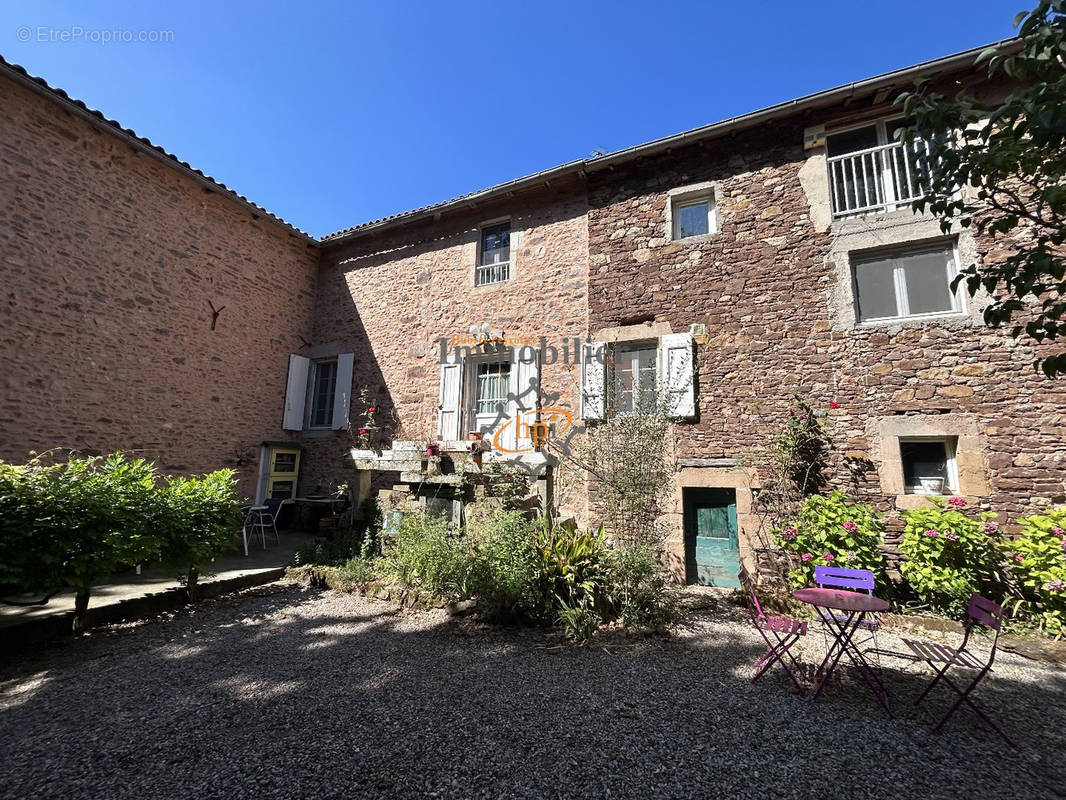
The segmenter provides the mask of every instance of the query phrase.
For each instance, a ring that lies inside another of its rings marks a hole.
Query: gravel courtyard
[[[1066,796],[1066,671],[1005,653],[978,696],[1022,747],[1011,752],[968,711],[958,713],[942,736],[932,735],[926,713],[909,705],[928,677],[914,667],[887,673],[897,719],[889,720],[853,675],[829,687],[817,705],[791,694],[779,670],[751,688],[745,679],[760,642],[730,607],[706,612],[671,641],[618,639],[605,646],[558,647],[542,633],[500,630],[346,595],[281,583],[156,621],[104,631],[0,663],[0,796],[7,798],[518,797],[923,797],[1039,798]],[[808,635],[808,658],[821,653],[822,638]],[[949,695],[935,694],[933,708],[943,708]],[[883,635],[881,646],[899,644]]]

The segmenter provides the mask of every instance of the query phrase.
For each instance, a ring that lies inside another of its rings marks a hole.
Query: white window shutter
[[[532,450],[531,428],[538,420],[537,412],[539,408],[539,350],[531,346],[514,347],[511,352],[511,379],[507,410],[507,423],[500,442],[508,449],[515,452]]]
[[[588,342],[583,347],[580,416],[586,420],[603,420],[606,416],[606,345],[602,342]]]
[[[690,333],[665,334],[660,338],[659,356],[658,360],[660,383],[662,388],[664,409],[667,416],[676,419],[688,419],[696,417],[694,376],[693,341]]]
[[[354,360],[354,354],[348,353],[338,355],[332,428],[336,430],[342,430],[348,428],[351,400]]]
[[[286,394],[282,428],[286,430],[302,430],[304,426],[305,405],[308,388],[308,378],[310,366],[310,359],[294,354],[289,356],[289,362]]]
[[[438,432],[442,440],[451,441],[458,440],[460,436],[461,406],[461,394],[463,365],[461,356],[457,356],[453,351],[448,351],[445,363],[441,364],[439,401]]]

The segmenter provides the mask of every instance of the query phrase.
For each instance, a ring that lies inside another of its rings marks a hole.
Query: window
[[[833,213],[838,217],[874,212],[888,212],[904,206],[920,194],[920,180],[925,170],[923,159],[928,153],[925,143],[919,140],[908,146],[895,139],[895,131],[910,122],[902,118],[874,122],[829,134],[826,138],[827,165]]]
[[[505,281],[510,278],[510,244],[511,222],[507,222],[486,226],[481,229],[478,258],[475,280],[476,285],[486,285]]]
[[[497,415],[506,402],[510,387],[510,362],[498,362],[496,363],[481,363],[477,365],[475,393],[475,415]]]
[[[714,232],[714,209],[713,198],[709,192],[702,192],[696,195],[682,195],[671,199],[672,239],[677,240],[704,235]]]
[[[907,493],[933,495],[958,492],[959,488],[958,470],[955,457],[957,438],[952,437],[940,439],[900,439],[900,451],[903,468],[905,489]]]
[[[613,365],[611,371],[611,385],[613,405],[618,414],[632,414],[637,410],[654,408],[657,402],[657,347],[642,345],[615,348],[614,352]]]
[[[336,390],[337,360],[314,362],[311,389],[310,417],[309,428],[332,428],[334,412],[334,401]]]
[[[957,273],[957,263],[953,246],[938,246],[858,259],[854,261],[854,283],[859,321],[863,322],[909,318],[953,313],[961,310],[961,303],[957,293],[951,291],[950,283]]]

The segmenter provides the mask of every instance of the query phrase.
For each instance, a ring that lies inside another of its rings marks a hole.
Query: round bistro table
[[[853,636],[867,614],[888,611],[889,605],[885,600],[869,594],[845,590],[811,587],[795,591],[792,597],[814,607],[834,640],[816,673],[817,685],[811,700],[817,699],[845,652],[875,697],[890,716],[887,692],[876,673],[852,641]],[[821,613],[822,609],[831,613]]]

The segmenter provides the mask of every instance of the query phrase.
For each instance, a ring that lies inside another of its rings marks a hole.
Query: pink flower
[[[835,409],[839,408],[839,403],[836,401],[830,401],[829,406],[830,409]]]
[[[1065,537],[1062,541],[1062,548],[1065,552],[1066,550],[1066,539]]]
[[[1060,527],[1056,526],[1051,529],[1052,533],[1058,536],[1066,536],[1066,530]]]
[[[925,536],[932,538],[936,538],[940,535],[938,531],[934,529],[927,529],[925,532]]]
[[[834,559],[833,553],[827,552],[823,554],[823,559],[828,562],[832,562]]]
[[[1022,563],[1024,559],[1022,555],[1020,554],[1015,554],[1014,559],[1014,561],[1018,563]]]
[[[1063,592],[1064,588],[1066,588],[1066,584],[1060,579],[1055,579],[1050,581],[1045,585],[1045,589],[1054,592]]]
[[[781,538],[786,541],[791,541],[795,539],[798,533],[797,529],[792,526],[788,526],[783,529],[781,533]]]
[[[853,521],[849,521],[843,522],[842,526],[845,530],[852,533],[858,530],[858,525]]]
[[[984,532],[988,535],[992,535],[996,534],[999,530],[998,522],[990,521],[984,524]]]
[[[952,506],[959,507],[964,507],[967,505],[967,501],[960,497],[953,497],[948,500],[948,504]]]
[[[958,540],[958,535],[951,531],[949,531],[945,534],[947,539],[954,541]]]
[[[853,552],[849,552],[846,557],[847,562],[853,562],[857,560],[857,556]]]
[[[801,560],[805,562],[809,562],[812,558],[813,557],[811,553],[807,552],[806,552],[801,555]]]

